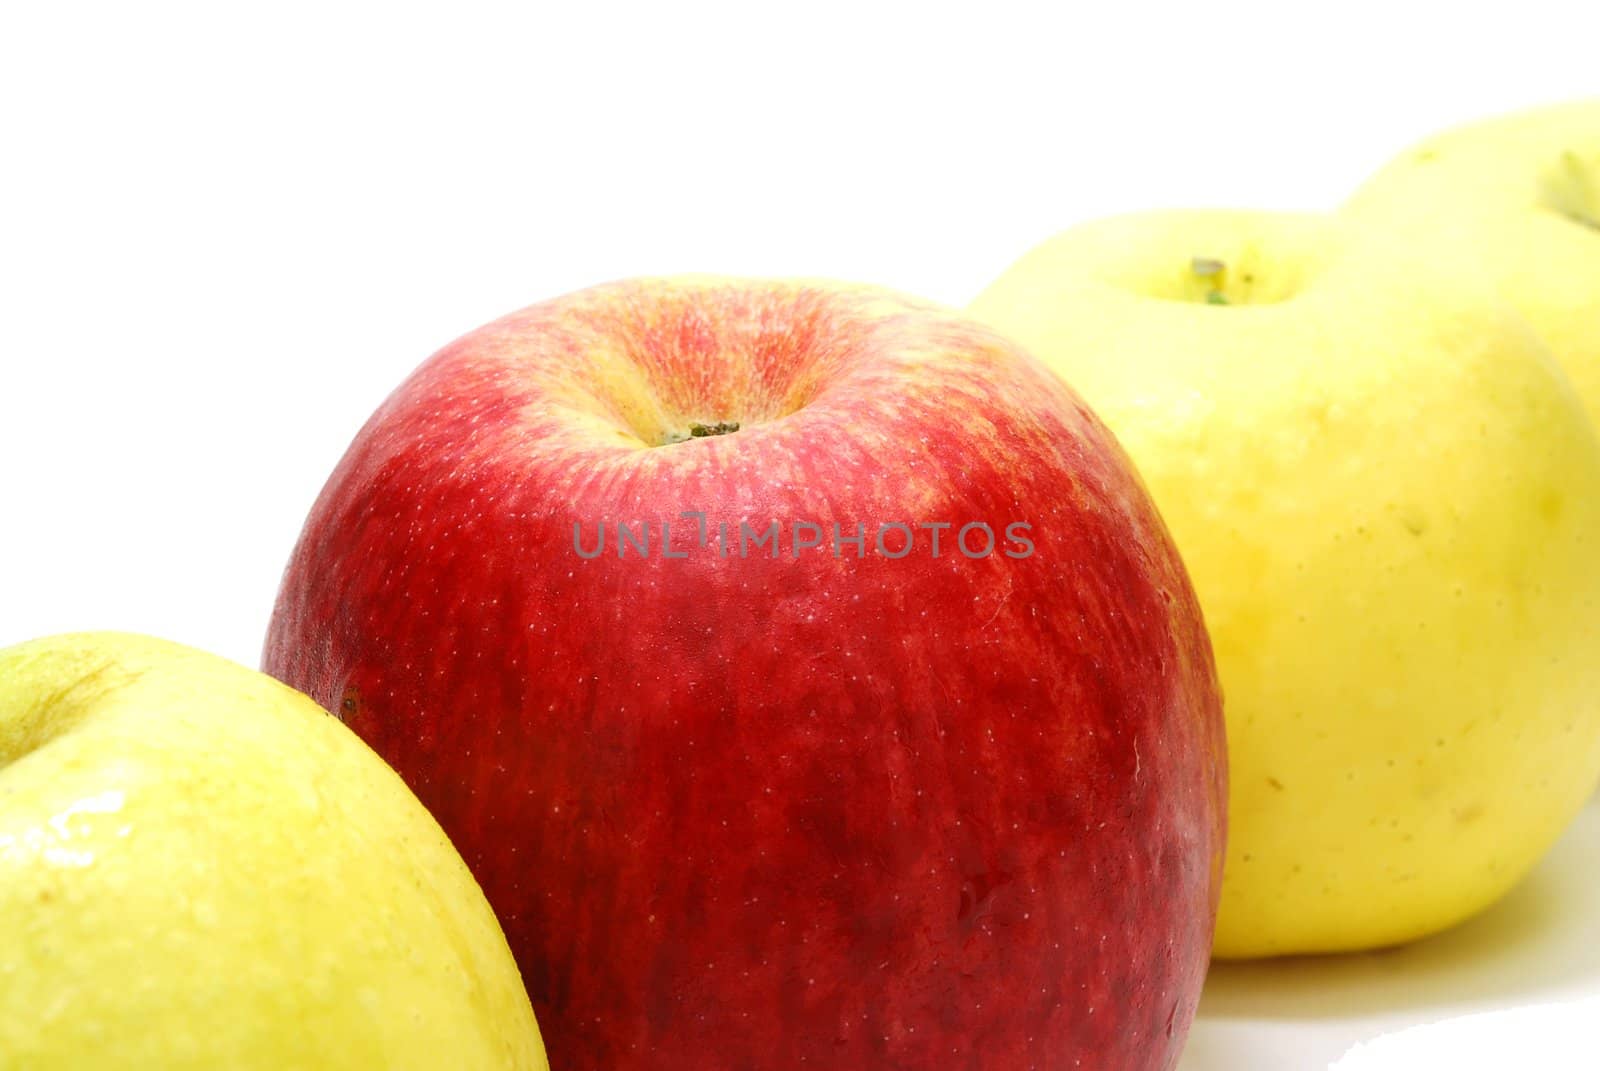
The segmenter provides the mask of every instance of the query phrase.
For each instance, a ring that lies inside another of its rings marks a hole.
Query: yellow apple
[[[1437,135],[1396,158],[1360,189],[1343,211],[1392,232],[1446,260],[1475,261],[1541,335],[1576,386],[1592,418],[1600,420],[1600,98],[1502,116]]]
[[[1521,319],[1463,274],[1338,219],[1215,211],[1129,216],[1086,225],[1037,247],[978,298],[971,311],[1020,341],[1077,388],[1113,429],[1140,469],[1189,567],[1212,634],[1223,688],[1230,763],[1230,826],[1216,954],[1236,957],[1367,948],[1405,941],[1444,928],[1487,906],[1527,872],[1581,805],[1600,768],[1600,444],[1571,386]]]
[[[252,670],[185,647],[139,636],[104,633],[54,637],[0,650],[0,915],[6,931],[0,978],[0,1063],[32,1071],[138,1069],[526,1069],[547,1068],[532,1010],[498,924],[467,868],[432,818],[392,771],[341,724],[304,696]]]

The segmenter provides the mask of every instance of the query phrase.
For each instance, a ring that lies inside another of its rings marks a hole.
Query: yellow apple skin
[[[1600,99],[1575,102],[1501,116],[1439,134],[1398,156],[1365,184],[1345,206],[1345,214],[1387,230],[1445,260],[1475,261],[1538,332],[1575,384],[1592,418],[1600,422]]]
[[[236,1069],[547,1069],[533,1012],[497,922],[471,875],[436,823],[395,774],[334,718],[302,695],[261,674],[199,651],[140,636],[102,633],[51,637],[0,650],[0,918],[5,920],[5,954],[0,959],[0,1063],[33,1071]]]
[[[1143,475],[1189,567],[1212,635],[1223,688],[1231,774],[1229,833],[1215,954],[1232,958],[1371,948],[1407,941],[1447,927],[1489,905],[1527,872],[1581,806],[1600,770],[1600,446],[1573,390],[1523,321],[1465,277],[1333,218],[1199,211],[1124,217],[1077,228],[1033,250],[976,300],[971,311],[1021,342],[1077,388],[1117,434]]]

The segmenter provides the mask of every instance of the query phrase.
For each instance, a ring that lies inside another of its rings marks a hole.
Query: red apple
[[[500,915],[557,1066],[564,1071],[824,1069],[1172,1068],[1208,963],[1223,841],[1225,759],[1211,649],[1187,576],[1153,507],[1113,438],[1065,386],[1010,343],[954,313],[872,289],[782,282],[660,280],[607,285],[528,308],[470,334],[428,360],[368,421],[317,502],[287,570],[266,646],[265,669],[334,709],[406,778],[460,848]]]

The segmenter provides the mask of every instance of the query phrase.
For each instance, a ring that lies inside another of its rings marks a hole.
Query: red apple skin
[[[428,360],[365,425],[316,504],[288,567],[266,645],[265,669],[335,710],[402,774],[455,840],[499,914],[528,985],[554,1067],[566,1071],[825,1069],[1155,1069],[1175,1066],[1208,962],[1224,839],[1225,749],[1211,650],[1186,574],[1158,516],[1113,437],[1062,383],[1011,344],[953,313],[867,288],[732,280],[656,280],[608,285],[531,307],[468,335]],[[723,559],[689,540],[691,508],[719,521],[868,524],[867,557],[849,547]],[[944,544],[893,560],[872,552],[877,522],[1031,522],[1032,556],[969,559]],[[572,525],[619,521],[672,521],[675,558],[575,554]],[[740,420],[739,431],[662,446],[645,445],[688,421]]]

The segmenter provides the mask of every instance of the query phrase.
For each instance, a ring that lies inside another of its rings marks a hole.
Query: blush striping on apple
[[[1175,1066],[1208,962],[1224,841],[1225,756],[1212,653],[1189,581],[1157,514],[1114,439],[1064,384],[1008,341],[956,313],[873,289],[830,284],[687,278],[610,284],[530,307],[468,335],[426,361],[363,428],[316,503],[288,566],[265,648],[265,669],[332,708],[400,772],[453,838],[499,912],[557,1066],[565,1071],[801,1068],[1161,1069]]]

